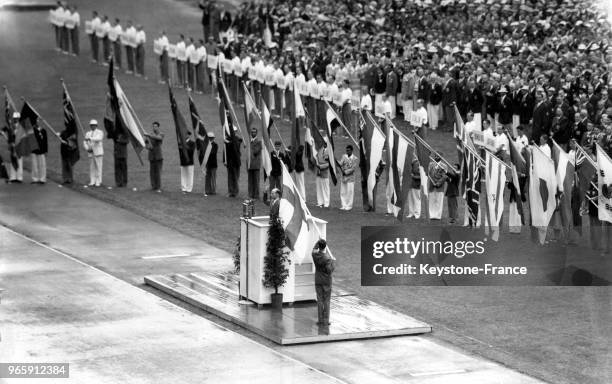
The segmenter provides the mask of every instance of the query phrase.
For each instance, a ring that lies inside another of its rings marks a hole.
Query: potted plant
[[[289,273],[287,266],[290,262],[289,253],[285,245],[285,232],[278,216],[272,216],[270,219],[270,226],[268,230],[268,238],[266,246],[266,254],[264,258],[264,268],[263,285],[267,288],[273,288],[275,292],[270,295],[273,309],[282,309],[283,297],[282,293],[278,293],[278,289],[286,283]]]

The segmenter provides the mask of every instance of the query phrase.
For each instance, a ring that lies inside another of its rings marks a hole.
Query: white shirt
[[[372,99],[370,95],[369,94],[365,94],[361,99],[360,105],[363,110],[371,111],[372,109]]]
[[[275,85],[280,89],[286,89],[285,76],[283,72],[280,68],[277,68],[274,73]]]
[[[308,95],[316,99],[319,99],[319,88],[317,83],[315,79],[309,79],[306,84],[308,91]]]
[[[286,89],[288,89],[291,91],[293,91],[294,87],[294,82],[295,80],[294,75],[290,70],[285,76],[285,81]]]
[[[195,47],[194,44],[190,43],[187,47],[186,45],[185,54],[185,61],[193,62],[191,60],[192,53],[195,51]]]
[[[186,46],[184,42],[185,41],[180,41],[176,44],[177,60],[182,61],[187,61]]]
[[[145,30],[141,30],[137,32],[136,37],[136,41],[137,45],[143,45],[145,42],[146,44],[146,33],[143,31]]]
[[[342,105],[340,103],[340,95],[341,97],[340,91],[336,83],[334,83],[329,85],[329,90],[330,98],[334,105],[338,106]]]
[[[338,105],[343,106],[346,102],[351,103],[352,95],[352,91],[351,89],[347,87],[340,91],[340,104]]]
[[[427,113],[426,109],[422,106],[412,113],[414,114],[414,116],[419,119],[421,125],[417,125],[417,127],[419,127],[423,125],[428,123]]]
[[[133,26],[128,27],[125,32],[122,36],[123,36],[122,43],[127,46],[135,47],[137,45],[135,44],[137,31],[136,30]]]
[[[123,30],[120,24],[118,24],[112,27],[111,27],[108,33],[109,40],[113,41],[111,42],[116,42],[122,35],[123,34]]]
[[[509,154],[509,144],[507,136],[504,134],[499,134],[495,137],[496,139],[496,148],[498,151],[502,150]]]
[[[294,85],[297,89],[301,96],[302,95],[307,96],[308,94],[308,87],[305,85],[307,84],[305,78],[304,74],[299,74],[295,77],[294,81]]]
[[[96,32],[96,35],[100,38],[102,38],[108,36],[108,34],[111,28],[111,25],[109,21],[108,20],[103,22],[102,22]]]
[[[331,101],[331,97],[329,85],[324,81],[321,81],[318,85],[318,92],[321,100]]]
[[[275,76],[274,74],[275,70],[273,66],[269,64],[265,66],[264,73],[264,77],[265,85],[270,86],[274,86],[275,84]]]
[[[86,150],[91,150],[91,152],[88,151],[88,157],[97,156],[103,156],[104,153],[103,144],[104,133],[97,127],[96,129],[86,132],[85,137],[84,146]]]
[[[78,12],[73,12],[67,11],[66,14],[67,17],[65,22],[65,26],[70,29],[74,29],[76,27],[80,25],[80,16]]]
[[[517,145],[517,149],[520,151],[527,146],[528,146],[529,142],[529,141],[526,135],[522,135],[524,136],[517,136],[516,140],[515,138],[515,142]]]
[[[543,144],[545,145],[540,145],[539,148],[547,157],[552,158],[551,149],[549,145],[547,144]]]
[[[166,50],[167,52],[169,45],[169,41],[166,35],[162,35],[159,39],[158,37],[158,43],[162,48],[162,50]]]
[[[232,61],[232,65],[234,74],[235,75],[242,78],[243,72],[241,61],[239,57],[237,56],[236,56],[230,61]]]
[[[197,50],[200,60],[200,62],[206,62],[207,56],[206,48],[203,46],[201,46],[197,48]]]
[[[476,122],[473,120],[465,123],[464,128],[467,135],[469,136],[470,132],[477,130]]]
[[[101,23],[101,21],[98,16],[97,18],[92,19],[90,23],[92,30],[92,34],[95,34],[98,28]]]
[[[255,73],[256,79],[259,83],[263,84],[264,83],[264,79],[265,73],[264,75],[265,69],[265,68],[262,60],[259,60],[255,65]]]

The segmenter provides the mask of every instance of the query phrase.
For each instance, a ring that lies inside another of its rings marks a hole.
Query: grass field
[[[339,261],[335,281],[369,298],[432,324],[435,337],[552,383],[612,383],[612,354],[610,346],[612,331],[612,295],[609,287],[360,287],[360,228],[364,225],[397,225],[397,221],[380,213],[363,213],[360,209],[360,187],[356,185],[356,208],[351,212],[339,211],[339,188],[332,187],[332,209],[321,209],[311,206],[312,214],[328,221],[328,239]],[[159,121],[166,136],[163,146],[164,153],[163,194],[149,192],[148,165],[141,166],[133,152],[129,154],[129,189],[84,189],[80,186],[88,182],[86,153],[81,153],[82,159],[76,166],[77,189],[208,242],[231,252],[239,232],[238,219],[246,189],[246,172],[242,172],[240,181],[241,195],[235,199],[226,198],[227,183],[223,166],[218,169],[218,196],[203,197],[203,176],[196,170],[195,194],[181,195],[176,142],[166,87],[157,83],[157,74],[151,48],[148,53],[147,69],[148,81],[118,73],[118,79],[146,128],[155,120]],[[76,59],[53,51],[53,35],[44,13],[22,13],[0,12],[0,84],[7,84],[15,99],[24,95],[50,124],[61,130],[62,119],[60,78],[64,78],[83,123],[92,118],[101,121],[104,113],[107,68],[89,63],[88,43],[82,36],[82,55]],[[80,0],[70,2],[78,5],[83,19],[87,18],[91,10],[144,24],[150,42],[163,27],[173,41],[178,33],[201,36],[200,13],[187,3],[161,0],[104,1]],[[194,96],[206,126],[220,136],[220,126],[215,98],[210,95]],[[526,233],[512,237],[502,232],[508,244],[508,258],[533,246]],[[449,133],[433,132],[430,143],[454,160],[454,144]],[[114,186],[112,142],[105,141],[104,184]],[[59,171],[59,144],[50,136],[49,169],[53,176]],[[188,98],[183,90],[176,90],[177,101],[186,115]],[[311,202],[315,194],[313,175],[307,171],[307,195]],[[384,188],[378,188],[378,211],[384,212]],[[428,223],[422,220],[405,223],[412,228]],[[268,209],[258,202],[255,212],[266,213]],[[587,250],[580,245],[572,253],[579,255]],[[287,125],[281,123],[281,129],[288,142]],[[0,141],[0,148],[6,160],[6,145]],[[339,139],[338,149],[344,147],[345,139]]]

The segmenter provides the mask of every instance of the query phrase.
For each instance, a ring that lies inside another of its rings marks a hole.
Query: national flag
[[[310,125],[307,124],[305,127],[305,153],[308,160],[308,165],[309,169],[314,170],[316,162],[316,158],[317,152],[316,146]]]
[[[291,177],[285,164],[281,162],[283,188],[279,208],[279,217],[285,230],[287,241],[287,246],[293,251],[295,256],[294,260],[299,264],[305,259],[309,251],[309,227],[306,214],[307,210],[305,202],[300,194]]]
[[[462,119],[459,111],[456,105],[454,105],[455,120],[454,129],[454,136],[457,142],[457,146],[458,156],[459,162],[462,162],[465,142],[467,141],[467,134],[464,123]]]
[[[326,122],[327,136],[334,147],[333,136],[333,132],[335,132],[337,128],[341,126],[341,123],[337,115],[330,105],[326,101]]]
[[[480,202],[481,176],[481,169],[482,163],[474,148],[473,144],[471,144],[471,139],[467,139],[465,147],[465,150],[463,154],[462,167],[462,175],[463,195],[467,205],[470,222],[474,226],[476,225],[479,212]]]
[[[235,131],[238,127],[236,120],[235,122],[231,110],[231,101],[227,92],[222,76],[222,71],[218,70],[218,85],[217,89],[218,91],[219,109],[220,121],[224,129],[224,152],[223,150],[224,163],[226,163],[228,157],[236,158],[239,159],[239,146],[234,143]],[[245,145],[247,168],[248,169],[250,158],[250,145]],[[231,154],[227,152],[231,150]]]
[[[61,134],[66,136],[65,137],[75,136],[74,140],[77,144],[75,150],[72,154],[72,158],[70,159],[73,165],[80,159],[80,153],[78,143],[79,142],[78,135],[79,127],[81,126],[74,106],[67,89],[65,85],[63,85],[63,111],[65,131]]]
[[[560,193],[560,196],[558,205],[560,210],[562,223],[565,229],[569,230],[572,220],[571,195],[574,178],[575,167],[567,153],[553,140],[553,145],[551,153],[556,170],[557,188]]]
[[[417,158],[419,162],[419,168],[421,180],[421,186],[423,190],[424,195],[428,197],[428,170],[432,151],[424,144],[424,140],[417,134],[415,134],[415,149]]]
[[[382,154],[386,138],[379,126],[377,125],[369,111],[362,111],[363,115],[360,117],[363,119],[362,130],[362,145],[365,159],[364,163],[367,171],[367,186],[368,202],[371,207],[374,207],[374,189],[377,183],[376,176],[376,171],[382,158]]]
[[[107,80],[107,84],[109,88],[109,105],[112,111],[113,118],[112,125],[113,136],[120,132],[127,134],[132,145],[142,165],[142,161],[140,154],[146,146],[144,134],[144,130],[139,120],[121,87],[119,83],[114,76],[114,69],[113,58],[111,58],[109,66],[109,71]],[[105,119],[105,124],[108,122]]]
[[[598,197],[597,201],[598,207],[598,218],[600,221],[604,221],[612,223],[612,160],[601,147],[597,143],[596,150],[597,155],[598,193]]]
[[[519,150],[514,141],[506,131],[509,144],[510,156],[510,163],[512,182],[511,189],[514,189],[514,200],[522,223],[524,224],[524,216],[521,196],[522,194],[519,181],[519,176],[523,177],[527,175],[527,164],[525,159]]]
[[[336,160],[334,154],[333,142],[330,141],[327,135],[323,136],[319,131],[315,130],[311,131],[314,143],[314,150],[315,148],[313,159],[316,165],[316,157],[318,152],[322,150],[327,154],[329,167],[330,177],[335,186],[337,182]]]
[[[579,145],[576,148],[575,170],[576,170],[575,174],[577,178],[578,192],[579,201],[583,201],[597,171],[597,165],[593,159]]]
[[[271,157],[272,149],[272,145],[271,140],[269,134],[270,127],[272,123],[271,115],[266,105],[262,101],[262,112],[260,128],[260,134],[262,141],[262,167],[264,171],[264,179],[271,174],[272,168]],[[246,98],[245,107],[249,104],[249,108],[256,110],[256,107],[250,95]]]
[[[38,122],[39,116],[27,101],[25,101],[20,114],[19,124],[15,128],[15,152],[18,157],[22,157],[29,156],[33,151],[38,149],[38,143],[34,134],[34,129],[38,127]]]
[[[291,158],[291,164],[292,168],[295,168],[296,158],[295,154],[297,153],[298,149],[301,144],[301,136],[300,131],[302,124],[302,119],[305,118],[305,113],[299,93],[295,88],[291,93],[294,103],[293,114],[292,118],[291,137],[291,146],[293,150]]]
[[[211,141],[209,137],[205,127],[200,117],[195,104],[190,94],[189,99],[189,106],[191,118],[193,132],[195,133],[196,146],[198,153],[198,160],[200,165],[205,165],[208,161],[210,155],[211,149]]]
[[[537,147],[533,146],[531,150],[529,193],[531,217],[531,226],[538,228],[540,244],[544,244],[548,226],[556,208],[556,201],[555,196],[557,189],[557,181],[554,163],[552,159],[550,158]]]
[[[174,95],[169,84],[168,88],[171,107],[175,128],[177,138],[177,142],[180,160],[181,163],[188,163],[190,159],[188,155],[186,142],[188,134],[188,130],[187,125],[184,118],[177,105]]]
[[[13,115],[17,110],[12,98],[6,86],[4,90],[5,102],[5,121],[6,125],[3,129],[6,133],[6,138],[10,148],[10,160],[13,168],[18,169],[18,158],[13,144],[15,143],[15,128],[13,125],[12,119]]]
[[[409,151],[410,145],[409,141],[395,129],[390,129],[387,139],[389,156],[389,175],[386,192],[387,198],[391,203],[394,216],[401,221],[404,217],[403,210],[409,189],[411,165],[412,151]]]
[[[500,223],[504,208],[504,190],[506,181],[505,168],[505,164],[498,158],[488,151],[487,150],[485,161],[485,182],[487,194],[486,198],[487,198],[488,221],[492,231],[492,239],[497,241],[499,236],[499,223]]]

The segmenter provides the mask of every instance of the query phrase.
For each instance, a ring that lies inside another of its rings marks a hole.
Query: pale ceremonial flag
[[[498,158],[487,151],[486,153],[485,166],[485,179],[487,195],[487,209],[488,221],[491,228],[492,238],[496,242],[499,237],[499,226],[504,208],[504,192],[506,180],[505,169],[505,164]]]
[[[597,201],[598,207],[598,219],[602,221],[612,222],[612,160],[598,144],[597,147],[597,164],[598,186],[598,197]]]
[[[309,232],[306,212],[308,212],[306,205],[303,199],[293,181],[284,163],[281,162],[283,187],[279,208],[279,216],[287,238],[287,245],[294,253],[295,257],[293,260],[299,264],[305,259],[309,251]]]
[[[529,196],[531,216],[531,225],[538,228],[540,243],[544,245],[547,229],[556,207],[556,200],[555,196],[557,189],[557,179],[553,160],[549,157],[536,146],[532,146],[531,153],[532,157],[530,171],[529,192]]]

